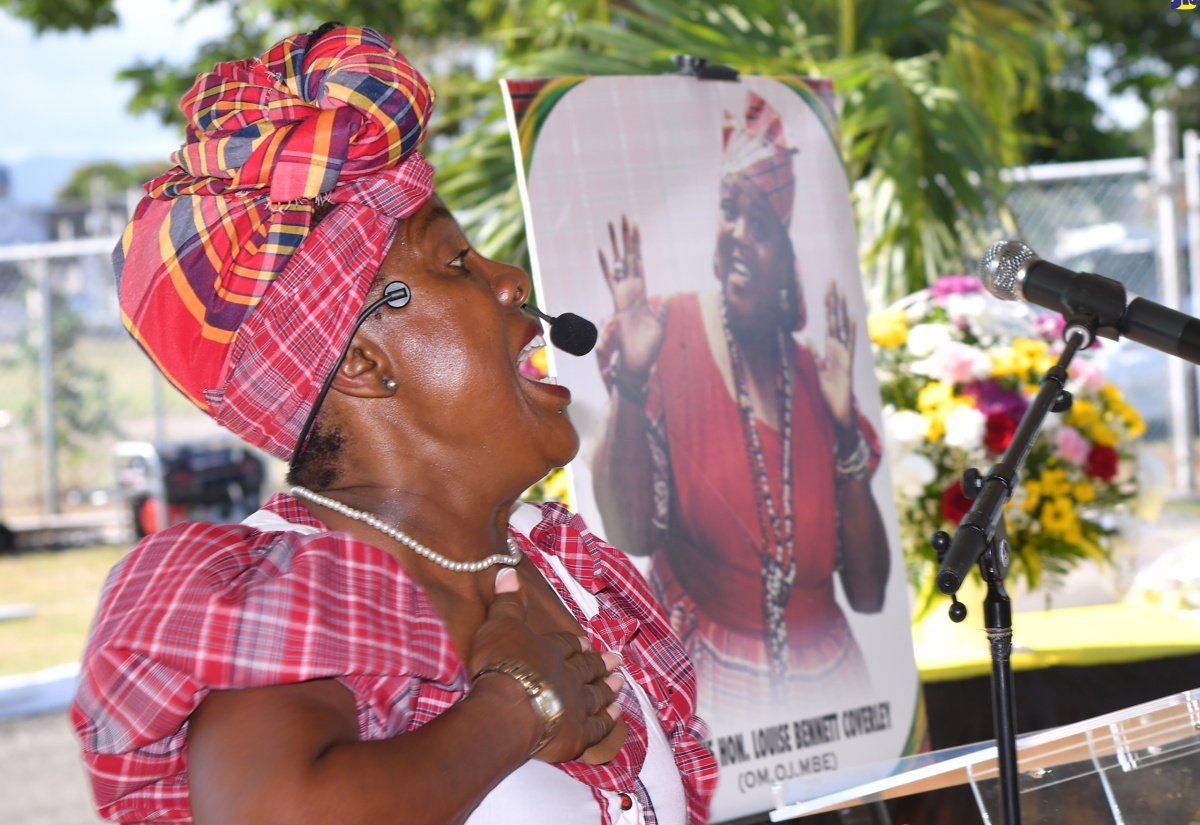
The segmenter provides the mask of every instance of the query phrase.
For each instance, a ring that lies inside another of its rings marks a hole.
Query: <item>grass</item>
[[[28,673],[79,660],[106,575],[110,569],[127,551],[127,547],[115,546],[33,553],[0,557],[0,604],[30,604],[36,609],[36,614],[28,618],[0,621],[0,676]]]
[[[0,621],[0,676],[27,673],[79,660],[104,580],[109,570],[129,549],[124,546],[30,553],[14,556],[0,556],[0,605],[27,604],[34,606],[37,612],[30,618]],[[1200,499],[1177,499],[1167,503],[1166,512],[1183,518],[1200,520]]]

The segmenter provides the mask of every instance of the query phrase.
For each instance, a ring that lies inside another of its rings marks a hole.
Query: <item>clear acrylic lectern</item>
[[[1021,819],[1023,825],[1173,823],[1200,825],[1200,688],[1063,727],[1019,736],[1017,746]],[[997,751],[994,741],[904,758],[806,780],[783,783],[774,786],[776,808],[770,816],[774,822],[969,783],[985,823],[1000,823]]]

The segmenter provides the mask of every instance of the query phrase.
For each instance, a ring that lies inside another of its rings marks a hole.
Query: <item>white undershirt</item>
[[[600,814],[591,788],[551,765],[535,760],[528,760],[499,783],[484,799],[467,820],[467,825],[553,825],[600,822]],[[659,825],[687,825],[686,799],[681,777],[669,743],[659,723],[652,704],[642,688],[622,670],[623,675],[639,701],[647,730],[647,753],[638,777],[653,803]],[[574,579],[555,555],[542,553],[543,557],[554,569],[586,618],[593,618],[599,611],[597,599]],[[633,803],[629,810],[621,810],[622,793],[603,791],[612,825],[643,825],[642,807],[631,787],[626,798]],[[308,534],[320,532],[315,528],[294,524],[269,511],[259,510],[242,523],[263,531],[290,531]],[[543,516],[536,506],[524,504],[514,510],[509,524],[527,537]]]
[[[468,825],[558,825],[601,821],[592,792],[586,785],[554,767],[531,759],[507,777],[487,796],[467,821]],[[681,778],[670,747],[649,698],[638,684],[623,672],[627,683],[637,696],[647,727],[647,753],[638,776],[651,799],[659,825],[685,825],[687,818],[686,799]],[[584,616],[590,619],[599,612],[598,600],[571,576],[557,556],[543,553],[543,557],[555,570]],[[621,793],[601,791],[608,802],[609,819],[615,825],[643,825],[641,806],[630,787],[628,797],[633,804],[629,810],[621,810]],[[527,537],[543,516],[536,506],[525,504],[517,508],[510,518],[510,526]]]

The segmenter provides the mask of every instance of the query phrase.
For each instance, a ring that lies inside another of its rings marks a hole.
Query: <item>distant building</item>
[[[11,175],[7,167],[0,166],[0,245],[36,243],[48,240],[50,236],[45,210],[14,203],[11,199]],[[24,330],[27,314],[26,298],[19,265],[9,261],[0,261],[0,341],[11,341]]]
[[[7,167],[0,165],[0,245],[20,243],[36,243],[50,239],[50,233],[45,210],[35,207],[14,203],[11,199],[11,173]]]
[[[110,193],[99,180],[94,186],[89,200],[64,203],[47,208],[15,203],[9,198],[11,178],[7,169],[0,166],[0,247],[16,244],[32,244],[92,237],[116,237],[127,221],[127,200],[124,192]],[[51,258],[49,273],[54,288],[92,332],[117,333],[121,328],[109,254],[104,254],[73,258]],[[26,329],[28,317],[27,294],[30,284],[21,276],[29,271],[23,262],[0,261],[0,341],[12,340]]]
[[[123,332],[109,253],[87,257],[60,259],[56,283],[71,309],[78,313],[91,332],[116,334]],[[62,241],[84,238],[115,238],[123,231],[128,219],[130,201],[125,192],[110,189],[103,178],[98,176],[92,179],[88,201],[67,201],[51,207],[46,216],[52,240]]]

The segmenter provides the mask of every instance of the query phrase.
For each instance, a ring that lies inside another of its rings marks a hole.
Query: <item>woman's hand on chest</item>
[[[473,675],[501,663],[516,662],[532,670],[546,687],[552,690],[561,708],[561,715],[535,757],[548,763],[581,758],[593,764],[610,760],[623,744],[626,731],[616,699],[624,681],[616,671],[621,659],[617,654],[595,652],[583,629],[533,564],[525,559],[514,572],[499,571],[495,593],[463,649],[468,671]],[[546,729],[530,701],[528,713],[513,719],[515,724],[531,725],[537,743]],[[457,644],[463,645],[459,634],[467,630],[459,612],[451,630]]]

